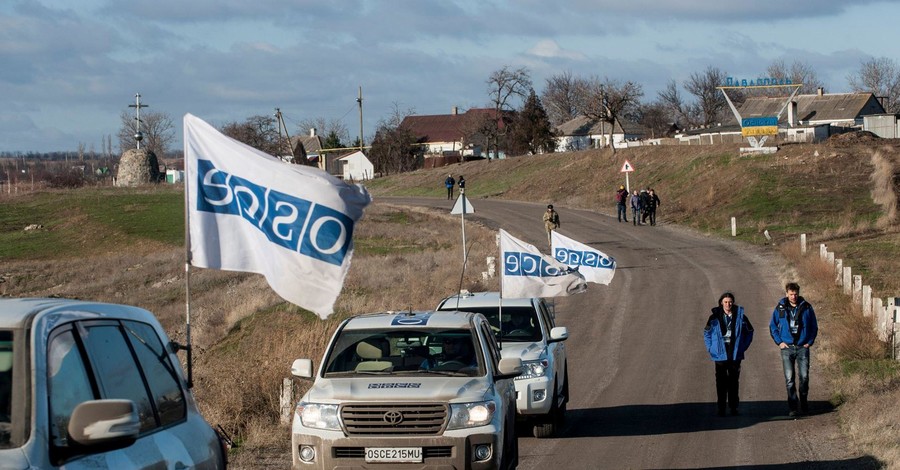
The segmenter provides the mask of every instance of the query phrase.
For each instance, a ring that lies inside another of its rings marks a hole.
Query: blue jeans
[[[617,213],[618,219],[620,222],[624,219],[625,222],[627,222],[627,213],[625,204],[617,204]]]
[[[803,409],[806,407],[809,384],[809,366],[810,350],[800,345],[788,345],[786,349],[781,349],[781,354],[782,360],[789,406],[791,410],[798,410],[798,391],[799,393],[799,403]],[[795,387],[795,377],[799,377],[799,382],[798,387]]]

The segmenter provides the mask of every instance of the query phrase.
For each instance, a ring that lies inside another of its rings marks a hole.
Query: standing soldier
[[[548,239],[548,243],[552,248],[552,231],[560,227],[560,222],[558,214],[554,209],[552,204],[547,205],[547,209],[543,215],[543,220],[547,233]]]

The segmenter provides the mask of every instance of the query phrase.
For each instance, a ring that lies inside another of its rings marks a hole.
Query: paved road
[[[738,244],[708,238],[666,225],[636,227],[593,212],[557,207],[562,221],[561,233],[597,248],[616,259],[619,267],[610,286],[591,284],[587,293],[556,299],[558,323],[569,328],[568,352],[572,395],[566,424],[560,437],[548,439],[520,438],[520,469],[675,468],[875,468],[874,458],[852,454],[844,443],[815,363],[811,383],[811,416],[798,420],[788,419],[779,353],[768,335],[768,317],[782,292],[779,274],[764,256]],[[702,328],[720,293],[732,290],[757,330],[741,371],[741,416],[715,417],[714,371],[703,346]],[[469,218],[492,228],[502,228],[540,248],[547,244],[540,217],[546,206],[530,203],[474,199],[476,213]],[[445,199],[379,198],[383,202],[451,208]]]

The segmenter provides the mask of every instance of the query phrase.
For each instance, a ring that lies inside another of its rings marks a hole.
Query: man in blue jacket
[[[810,348],[814,343],[818,330],[815,313],[812,305],[799,295],[800,287],[796,282],[790,282],[785,285],[786,297],[780,300],[773,312],[770,324],[770,332],[774,341],[780,348],[788,398],[789,411],[790,417],[808,413],[808,403]],[[799,377],[799,385],[795,388],[795,377]]]
[[[704,340],[711,359],[715,362],[717,401],[717,413],[720,417],[725,415],[726,403],[729,407],[732,415],[738,415],[740,365],[744,357],[744,353],[749,347],[753,338],[753,328],[749,320],[744,314],[744,308],[735,304],[735,296],[729,292],[725,292],[720,296],[717,307],[713,308],[704,330]]]

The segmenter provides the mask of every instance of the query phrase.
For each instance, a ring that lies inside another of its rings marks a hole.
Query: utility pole
[[[140,93],[136,93],[135,98],[135,104],[128,106],[131,107],[136,108],[136,131],[134,135],[134,138],[136,142],[136,148],[140,150],[140,143],[143,138],[141,128],[140,109],[144,107],[148,107],[148,105],[141,104],[140,100],[141,96]]]
[[[279,108],[275,108],[275,116],[278,122],[279,126],[279,136],[281,137],[282,130],[284,131],[284,135],[286,139],[284,144],[289,150],[291,157],[291,163],[297,163],[290,137],[285,123],[284,122],[282,114]]]
[[[363,100],[362,95],[361,86],[359,86],[359,92],[357,100],[359,107],[360,132],[359,137],[359,150],[362,151],[364,146],[363,137],[363,117],[362,104]]]

